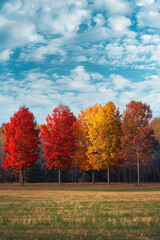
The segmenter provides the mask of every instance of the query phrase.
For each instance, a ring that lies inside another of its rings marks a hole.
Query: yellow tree
[[[159,144],[160,144],[160,117],[156,117],[152,120],[151,124],[151,128],[152,127],[154,131],[155,137]]]
[[[93,168],[98,170],[103,169],[103,170],[108,169],[108,185],[110,182],[110,176],[109,178],[110,167],[113,167],[118,165],[121,161],[121,140],[122,134],[121,121],[121,117],[119,111],[113,102],[107,102],[103,107],[99,108],[99,111],[91,118],[88,132],[90,141],[91,143],[88,147],[87,155],[89,160],[88,161],[91,165]]]
[[[75,155],[74,164],[75,166],[79,166],[81,170],[92,170],[92,180],[93,184],[95,183],[94,172],[94,166],[92,167],[93,166],[89,163],[88,158],[86,152],[87,154],[88,147],[91,143],[89,138],[88,129],[92,116],[93,118],[98,111],[98,110],[101,105],[97,103],[95,105],[91,106],[90,106],[85,110],[80,112],[77,119],[76,135],[77,143],[77,154]]]

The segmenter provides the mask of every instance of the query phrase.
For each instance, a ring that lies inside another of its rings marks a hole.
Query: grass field
[[[133,184],[119,184],[113,183],[109,186],[105,184],[98,184],[94,185],[88,184],[60,184],[49,184],[26,184],[22,187],[17,184],[0,184],[0,240],[4,239],[8,239],[12,240],[17,239],[42,239],[55,239],[59,240],[64,239],[83,239],[87,240],[102,239],[153,239],[157,240],[160,239],[160,184],[147,184],[137,187]]]

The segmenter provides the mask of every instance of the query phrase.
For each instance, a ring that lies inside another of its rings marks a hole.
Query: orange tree
[[[149,105],[145,104],[140,101],[136,101],[132,100],[129,104],[126,105],[126,108],[123,115],[122,124],[122,129],[123,133],[122,142],[123,156],[126,162],[133,163],[137,165],[137,185],[141,184],[140,183],[140,161],[146,164],[150,158],[152,154],[152,150],[155,139],[153,135],[153,131],[149,124],[152,117],[152,112]]]
[[[3,125],[5,129],[1,132],[4,134],[5,139],[4,146],[4,150],[3,165],[5,168],[18,169],[20,173],[19,178],[19,180],[20,184],[23,184],[23,169],[26,168],[34,166],[39,156],[40,149],[39,148],[39,130],[36,128],[37,124],[34,117],[33,113],[31,113],[27,107],[23,106],[10,118],[10,122],[7,123]]]
[[[88,130],[90,123],[91,118],[94,117],[98,110],[101,105],[100,105],[96,103],[95,105],[91,106],[90,106],[83,111],[82,110],[78,116],[77,121],[76,136],[77,142],[76,147],[77,145],[77,151],[74,158],[74,166],[79,166],[81,170],[92,170],[92,181],[93,185],[95,183],[94,170],[94,166],[91,165],[88,160],[87,153],[86,155],[89,145],[91,144],[89,136]]]
[[[119,111],[116,107],[113,102],[108,102],[104,106],[99,108],[99,110],[96,115],[91,118],[91,123],[89,126],[89,138],[91,142],[91,143],[88,147],[87,155],[89,160],[89,162],[94,168],[98,170],[103,169],[103,170],[108,169],[108,183],[109,185],[110,181],[109,175],[110,167],[117,166],[121,161],[121,140],[122,134],[121,123],[121,119]]]
[[[46,119],[46,125],[44,124],[41,125],[41,140],[43,149],[44,149],[46,161],[45,163],[49,169],[53,168],[58,169],[59,169],[59,183],[61,182],[60,175],[60,171],[69,167],[72,165],[74,155],[76,151],[76,143],[75,130],[76,126],[75,121],[76,123],[76,118],[70,110],[68,106],[60,105],[58,107],[53,110],[52,116],[48,115]]]

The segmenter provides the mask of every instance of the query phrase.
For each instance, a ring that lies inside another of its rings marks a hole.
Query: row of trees
[[[103,106],[96,104],[80,112],[77,119],[70,110],[68,106],[60,105],[54,109],[52,115],[48,115],[46,119],[46,124],[38,126],[34,116],[27,107],[23,106],[10,118],[10,122],[3,124],[2,134],[4,143],[0,153],[3,155],[3,167],[10,169],[18,169],[20,174],[19,179],[20,183],[23,184],[23,169],[33,167],[44,151],[45,161],[45,165],[50,169],[58,169],[59,173],[59,183],[61,180],[61,170],[71,167],[76,167],[82,170],[92,170],[92,181],[95,183],[94,171],[107,170],[108,182],[110,184],[110,170],[119,166],[137,165],[137,184],[140,184],[140,163],[146,165],[152,158],[155,149],[159,146],[158,142],[160,137],[160,120],[156,117],[151,124],[152,113],[148,105],[139,101],[131,101],[127,106],[122,116],[113,102],[108,102]]]

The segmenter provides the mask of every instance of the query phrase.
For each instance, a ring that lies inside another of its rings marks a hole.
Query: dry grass
[[[113,184],[109,186],[105,184],[98,184],[94,185],[88,184],[61,184],[60,186],[57,184],[25,184],[24,188],[16,184],[4,184],[0,186],[0,199],[1,197],[0,208],[1,213],[0,222],[0,239],[50,239],[106,239],[106,235],[110,239],[160,239],[160,184],[146,184],[138,188],[133,184]]]

